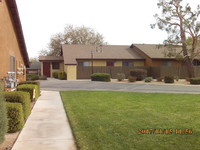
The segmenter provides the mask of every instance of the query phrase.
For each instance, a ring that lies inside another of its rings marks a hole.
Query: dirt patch
[[[130,82],[126,79],[122,81],[118,81],[117,79],[112,79],[111,82],[114,83],[126,83],[135,84],[133,83],[142,84],[151,84],[166,85],[181,85],[186,86],[186,85],[190,86],[194,86],[189,83],[191,82],[189,82],[184,79],[178,79],[180,80],[173,82],[175,83],[164,83],[163,81],[161,82],[156,81],[156,79],[153,79],[153,81],[149,82],[142,81]],[[196,84],[195,86],[197,86]]]
[[[19,130],[19,132],[11,133],[7,133],[5,137],[5,141],[0,145],[0,150],[11,150],[12,147],[17,139],[18,135],[19,137],[20,132]]]

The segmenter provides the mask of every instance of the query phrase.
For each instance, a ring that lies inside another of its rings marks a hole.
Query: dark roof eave
[[[16,2],[15,0],[7,0],[7,3],[12,17],[14,26],[15,28],[18,39],[19,44],[21,51],[26,67],[29,67],[29,57],[28,55],[26,46],[24,37],[22,28],[20,19],[17,7]]]

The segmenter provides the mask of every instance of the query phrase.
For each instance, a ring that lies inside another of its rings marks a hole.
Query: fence
[[[131,70],[136,69],[143,69],[147,70],[147,76],[150,76],[154,78],[161,77],[163,77],[167,75],[177,76],[180,78],[184,78],[188,77],[188,75],[187,68],[184,66],[162,66],[160,67],[93,67],[93,73],[109,73],[111,76],[111,78],[116,79],[118,73],[122,73],[125,74],[126,78],[129,76]],[[78,66],[77,69],[77,79],[90,79],[90,77],[92,73],[92,67],[86,67]],[[196,67],[196,66],[194,67],[195,71],[195,76],[200,76],[200,67]]]

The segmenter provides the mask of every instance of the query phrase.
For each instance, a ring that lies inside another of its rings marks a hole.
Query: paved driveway
[[[137,92],[157,93],[183,93],[200,94],[200,86],[190,85],[182,86],[184,85],[158,85],[147,83],[143,84],[131,83],[114,83],[108,82],[110,83],[104,82],[92,82],[87,80],[83,80],[71,81],[63,80],[51,79],[51,78],[46,81],[41,81],[41,88],[42,90],[55,91],[75,90],[89,90],[108,91],[118,91]]]

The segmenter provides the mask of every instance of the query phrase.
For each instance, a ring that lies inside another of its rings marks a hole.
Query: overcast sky
[[[167,36],[166,32],[155,29],[151,29],[149,24],[155,23],[155,19],[153,16],[154,14],[159,12],[157,5],[158,0],[16,0],[20,16],[25,39],[28,52],[30,57],[35,57],[39,55],[39,51],[46,48],[51,36],[52,35],[63,31],[66,24],[71,24],[75,26],[81,26],[83,25],[92,28],[96,31],[100,33],[104,36],[106,42],[110,45],[130,45],[133,43],[141,44],[139,43],[152,44],[161,44]],[[197,5],[199,0],[185,0],[190,2],[193,7]]]

